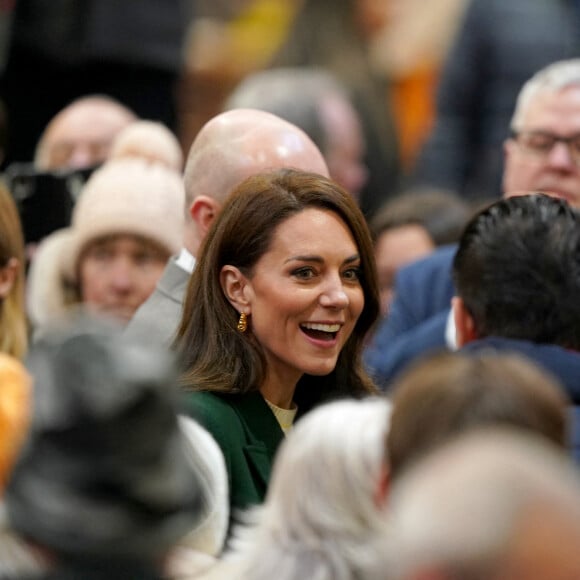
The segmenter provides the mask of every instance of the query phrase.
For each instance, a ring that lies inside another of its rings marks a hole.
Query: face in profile
[[[360,261],[359,250],[347,225],[334,212],[313,208],[308,208],[282,222],[275,230],[270,248],[256,263],[250,276],[245,279],[243,293],[247,306],[245,310],[249,317],[249,327],[263,348],[269,376],[274,376],[283,381],[296,382],[302,374],[323,375],[330,373],[335,367],[340,351],[351,334],[364,305],[364,295],[360,280]]]
[[[505,165],[503,189],[506,194],[517,192],[539,191],[565,199],[573,206],[580,207],[580,87],[575,86],[556,91],[542,91],[533,96],[523,111],[516,137],[505,141]],[[569,143],[556,139],[578,137]]]
[[[90,243],[81,256],[79,264],[80,289],[82,302],[95,310],[112,316],[123,322],[128,322],[138,308],[152,293],[164,269],[169,254],[156,244],[146,239],[131,235],[119,235],[101,238]]]

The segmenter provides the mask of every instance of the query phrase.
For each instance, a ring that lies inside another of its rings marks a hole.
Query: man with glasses
[[[537,73],[521,87],[511,122],[512,136],[504,142],[504,166],[503,185],[504,197],[538,191],[567,200],[570,205],[580,209],[580,58],[555,62]],[[448,246],[436,251],[431,255],[400,270],[395,283],[395,297],[388,315],[377,330],[364,355],[366,366],[379,384],[388,389],[388,383],[410,362],[425,353],[455,347],[455,329],[450,316],[450,302],[454,289],[451,279],[451,266],[456,248]]]
[[[505,165],[503,187],[505,195],[518,191],[539,190],[566,199],[571,205],[580,207],[580,58],[556,63],[540,71],[526,83],[519,94],[511,124],[512,136],[504,143]]]

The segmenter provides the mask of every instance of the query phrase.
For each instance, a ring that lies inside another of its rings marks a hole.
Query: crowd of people
[[[5,170],[0,197],[0,578],[13,579],[396,580],[566,580],[580,577],[580,308],[580,60],[569,45],[536,46],[516,91],[512,85],[519,73],[504,70],[479,46],[501,41],[503,28],[487,32],[486,15],[518,14],[519,6],[473,0],[450,7],[460,18],[443,75],[433,131],[412,175],[401,165],[394,120],[372,50],[390,46],[377,40],[390,18],[386,5],[355,1],[303,0],[283,42],[262,70],[246,75],[185,147],[168,118],[139,110],[105,85],[72,98],[37,130],[35,146]],[[111,50],[114,43],[98,42],[106,4],[91,11],[90,44],[48,42],[46,73],[62,75],[95,64],[93,50]],[[43,29],[32,15],[39,2],[23,2],[17,9],[7,79],[21,63],[39,58],[29,32]],[[159,84],[174,82],[175,69],[156,60],[152,85],[141,95],[146,102]],[[489,93],[475,98],[484,71],[509,103],[509,116]],[[478,105],[477,131],[468,135],[450,118]],[[57,27],[53,19],[45,32],[72,32],[82,9]],[[462,168],[454,177],[429,180],[429,169]],[[55,69],[61,51],[78,45],[83,51]],[[145,72],[128,42],[125,66]],[[17,104],[14,84],[5,103],[8,122]],[[458,90],[459,64],[473,79]],[[501,164],[501,196],[492,186]],[[58,200],[58,211],[49,211],[51,196]],[[6,148],[11,159],[23,145]],[[449,165],[432,159],[451,154]],[[487,178],[471,188],[480,170]]]

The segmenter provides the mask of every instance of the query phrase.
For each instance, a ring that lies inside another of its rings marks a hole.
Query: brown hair
[[[28,334],[24,302],[25,272],[25,263],[24,242],[21,223],[17,208],[12,196],[4,184],[0,184],[0,268],[6,267],[11,258],[16,258],[18,262],[16,275],[10,292],[0,303],[0,351],[21,359],[25,354],[27,346]]]
[[[530,361],[516,354],[487,354],[479,356],[469,356],[453,353],[429,357],[409,369],[394,385],[391,425],[387,440],[387,455],[391,475],[394,479],[405,469],[426,453],[455,436],[475,428],[495,425],[521,428],[540,434],[563,448],[567,443],[567,407],[569,402],[564,392],[553,378]]]
[[[373,392],[375,388],[361,366],[361,351],[365,335],[375,321],[379,311],[378,292],[371,237],[363,215],[351,196],[333,181],[313,173],[285,169],[252,176],[242,182],[230,195],[208,233],[187,291],[182,320],[175,344],[181,354],[185,367],[183,382],[188,389],[240,393],[258,390],[265,374],[265,362],[261,346],[250,332],[243,335],[236,330],[239,315],[224,295],[220,282],[220,271],[224,265],[234,265],[248,276],[257,262],[268,250],[277,227],[290,217],[310,207],[332,211],[342,219],[351,231],[360,255],[361,273],[360,281],[364,296],[364,307],[352,333],[340,354],[334,371],[323,377],[304,375],[298,384],[295,399],[303,411],[329,392],[351,394]]]
[[[466,201],[453,192],[447,190],[430,188],[409,190],[387,200],[379,209],[370,222],[370,229],[376,241],[382,233],[405,225],[416,224],[424,227],[426,231],[436,246],[457,242],[471,214],[470,208]]]

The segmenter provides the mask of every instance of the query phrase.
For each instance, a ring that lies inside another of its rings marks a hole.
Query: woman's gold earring
[[[242,333],[246,332],[247,328],[247,316],[244,312],[240,312],[239,320],[237,326],[237,330]]]

